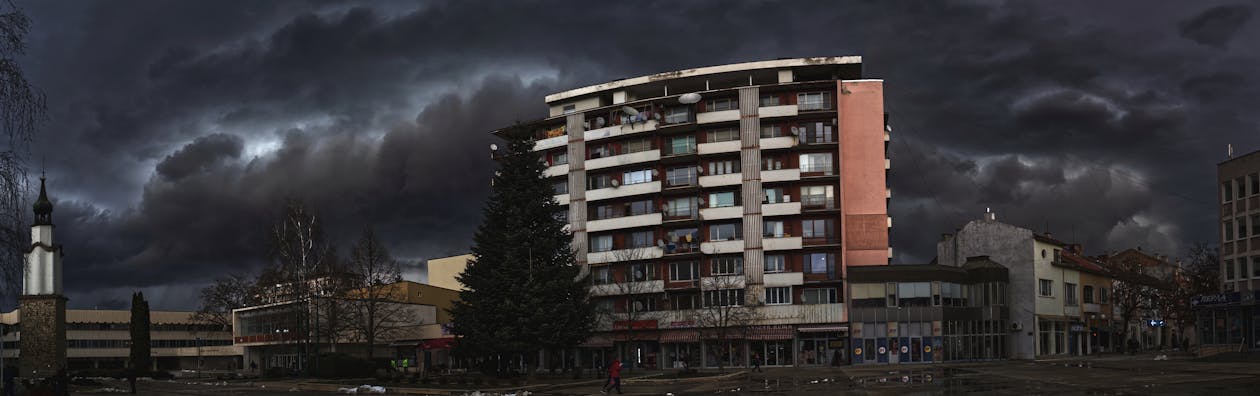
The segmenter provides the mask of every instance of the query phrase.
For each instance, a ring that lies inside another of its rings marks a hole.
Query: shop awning
[[[699,332],[696,330],[668,330],[661,333],[660,342],[663,343],[690,343],[699,342]]]
[[[394,347],[403,346],[417,346],[421,345],[424,341],[416,340],[397,340],[391,342],[389,346],[396,346]]]
[[[794,329],[789,326],[762,326],[760,327],[753,327],[749,329],[747,339],[752,340],[791,340],[794,336]]]
[[[847,332],[849,329],[847,325],[843,326],[831,326],[809,327],[801,327],[796,330],[803,333],[832,332]]]
[[[608,347],[613,346],[613,340],[611,336],[606,334],[595,334],[590,336],[587,340],[579,345],[579,347],[595,348]]]
[[[420,344],[418,348],[426,350],[441,349],[449,349],[453,347],[456,341],[452,336],[451,338],[443,338],[427,340]]]

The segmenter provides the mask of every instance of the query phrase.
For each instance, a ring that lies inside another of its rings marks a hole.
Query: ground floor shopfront
[[[1195,327],[1200,345],[1206,346],[1215,345],[1248,350],[1260,349],[1260,308],[1257,304],[1260,299],[1260,291],[1250,291],[1246,292],[1230,292],[1207,295],[1195,296],[1191,302],[1196,316]]]
[[[837,366],[848,364],[848,327],[842,323],[822,326],[760,326],[732,330],[719,334],[709,329],[677,328],[626,332],[596,333],[580,349],[580,359],[593,367],[604,367],[615,358],[621,359],[623,365],[635,368],[654,369],[712,368],[723,367],[750,367],[756,364],[766,367]]]

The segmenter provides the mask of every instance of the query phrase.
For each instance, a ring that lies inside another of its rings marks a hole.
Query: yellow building
[[[463,290],[466,288],[457,280],[457,276],[464,271],[468,264],[473,258],[473,254],[464,254],[462,255],[431,259],[427,260],[427,284],[443,288],[455,290]]]

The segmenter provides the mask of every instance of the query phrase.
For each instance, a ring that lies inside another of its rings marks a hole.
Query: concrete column
[[[763,231],[761,205],[764,193],[761,182],[760,171],[761,160],[759,144],[760,134],[760,127],[758,115],[759,99],[759,88],[754,86],[739,89],[742,188],[741,195],[744,211],[743,215],[744,267],[746,278],[746,300],[753,302],[760,301],[764,295],[763,274],[764,270],[762,236]]]
[[[573,240],[572,247],[575,252],[575,263],[580,269],[580,278],[589,274],[589,267],[587,263],[588,241],[586,229],[587,209],[585,197],[586,173],[584,167],[584,162],[586,153],[584,141],[584,115],[580,113],[568,115],[566,121],[566,131],[569,137],[568,149],[569,169],[569,219]]]

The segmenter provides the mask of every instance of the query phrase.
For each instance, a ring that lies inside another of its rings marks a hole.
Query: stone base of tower
[[[66,298],[59,295],[24,295],[19,297],[21,326],[19,364],[21,370],[20,376],[26,378],[47,378],[56,376],[58,371],[66,367]]]

